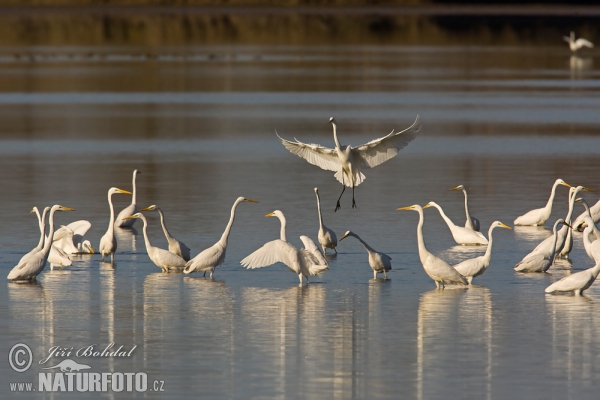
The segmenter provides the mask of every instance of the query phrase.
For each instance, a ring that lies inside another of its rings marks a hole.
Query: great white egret
[[[337,136],[336,121],[332,116],[329,121],[332,125],[335,145],[334,149],[315,144],[306,144],[297,140],[291,141],[284,139],[277,135],[287,149],[310,163],[323,169],[335,172],[335,178],[343,185],[343,189],[337,201],[335,212],[340,208],[340,200],[346,187],[351,187],[353,192],[352,208],[355,208],[354,190],[365,178],[361,170],[375,167],[392,158],[415,138],[420,129],[418,123],[419,119],[418,115],[414,122],[408,129],[394,133],[393,129],[390,134],[357,147],[353,147],[349,145],[341,145]]]
[[[243,259],[240,264],[249,269],[253,269],[260,268],[272,265],[278,262],[284,263],[291,271],[298,275],[301,285],[303,282],[303,276],[306,277],[307,283],[309,283],[309,276],[318,274],[328,268],[327,264],[320,265],[318,260],[309,249],[298,249],[286,241],[286,220],[284,214],[278,209],[264,216],[269,217],[276,216],[280,221],[281,225],[280,234],[280,238],[267,243]]]
[[[600,271],[600,260],[597,260],[595,266],[591,268],[571,274],[552,284],[545,289],[546,293],[573,291],[576,296],[580,296],[587,289],[591,286],[597,277]]]
[[[242,197],[238,197],[232,207],[229,221],[219,241],[212,246],[204,250],[187,262],[183,273],[188,274],[194,272],[209,272],[212,279],[215,268],[223,263],[225,259],[228,237],[234,221],[236,208],[240,202],[245,202],[258,203],[258,201]]]
[[[115,187],[111,187],[108,192],[108,201],[110,209],[110,218],[108,227],[107,231],[100,241],[99,250],[102,257],[102,262],[106,257],[110,256],[111,264],[114,263],[114,254],[117,248],[117,242],[115,238],[114,231],[115,222],[114,215],[114,208],[112,202],[112,195],[116,193],[127,194],[132,194],[131,192],[121,189]]]
[[[558,252],[557,240],[559,236],[557,230],[560,224],[567,226],[566,222],[562,219],[558,219],[553,226],[553,234],[550,238],[552,239],[552,246],[548,251],[544,250],[531,255],[526,256],[523,260],[516,264],[514,270],[521,272],[546,272],[551,267]]]
[[[460,190],[464,193],[465,205],[465,209],[466,217],[465,228],[471,229],[475,231],[480,231],[480,221],[476,218],[471,216],[468,207],[468,197],[467,192],[463,185],[459,185],[455,187],[448,190],[453,191]]]
[[[26,259],[28,257],[36,253],[42,249],[44,245],[45,241],[45,221],[47,213],[50,211],[50,207],[45,207],[41,216],[37,207],[33,207],[30,213],[35,213],[38,219],[38,223],[40,231],[40,238],[37,246],[35,247],[29,252],[22,257],[17,264],[18,265],[22,264]]]
[[[161,224],[163,231],[168,243],[168,250],[173,253],[177,255],[187,261],[191,260],[190,259],[190,249],[182,242],[170,235],[169,231],[168,231],[164,221],[164,216],[163,212],[159,207],[155,205],[150,206],[142,209],[141,212],[147,211],[151,211],[155,210],[159,213]]]
[[[455,269],[446,262],[429,252],[426,248],[423,235],[424,216],[423,209],[420,205],[414,205],[400,208],[396,210],[411,210],[419,212],[419,221],[417,227],[418,250],[420,259],[424,269],[428,276],[435,281],[437,288],[444,288],[446,283],[458,283],[466,285],[468,284],[467,280]]]
[[[136,219],[126,219],[126,217],[134,214],[138,211],[137,206],[137,202],[136,198],[137,194],[136,187],[136,178],[138,174],[142,173],[136,169],[133,171],[132,186],[132,199],[131,204],[122,210],[117,216],[115,223],[115,227],[126,228],[130,228],[135,224]]]
[[[568,42],[571,52],[575,52],[581,48],[584,47],[592,48],[594,47],[593,43],[583,38],[575,39],[575,34],[572,30],[569,36],[563,36],[563,39],[567,42]]]
[[[54,270],[55,267],[62,268],[66,266],[72,266],[72,261],[67,253],[62,249],[52,245],[47,260],[50,265],[51,270]]]
[[[589,216],[586,216],[584,219],[587,225],[583,232],[583,242],[586,253],[592,260],[596,261],[600,260],[600,239],[590,240],[590,235],[592,234],[594,225]]]
[[[28,257],[13,268],[6,278],[15,281],[29,281],[33,282],[39,274],[44,268],[48,258],[52,244],[54,233],[54,213],[57,211],[74,211],[74,209],[55,204],[50,210],[49,217],[49,228],[48,239],[46,240],[42,249]]]
[[[318,233],[318,240],[326,256],[326,249],[328,248],[332,249],[337,253],[336,247],[337,245],[337,239],[336,235],[333,230],[330,229],[324,225],[322,215],[319,195],[318,188],[313,188],[316,195],[318,209],[319,223],[320,225]]]
[[[589,214],[594,222],[594,223],[598,223],[600,220],[600,199],[599,201],[589,208]],[[573,225],[576,229],[581,230],[584,228],[583,225],[583,220],[584,216],[588,214],[588,211],[586,210],[576,218],[573,224]]]
[[[600,229],[596,226],[592,216],[591,210],[588,205],[584,198],[577,198],[574,202],[581,202],[583,205],[586,211],[576,219],[575,223],[573,225],[576,229],[578,225],[585,226],[590,226],[591,231],[594,235],[596,239],[600,239]],[[581,222],[580,224],[576,223],[580,220]]]
[[[472,229],[458,226],[454,224],[450,218],[446,215],[441,207],[436,202],[430,202],[422,208],[425,209],[431,207],[435,207],[439,212],[442,217],[448,226],[454,239],[457,244],[462,245],[487,245],[488,241],[483,234]]]
[[[475,258],[465,260],[454,266],[454,267],[460,274],[466,278],[469,284],[472,283],[473,278],[483,274],[486,270],[490,263],[493,240],[492,233],[495,228],[499,227],[507,229],[511,229],[510,227],[499,221],[494,221],[491,225],[488,231],[488,236],[489,240],[485,254]]]
[[[376,279],[378,273],[384,273],[384,279],[387,279],[387,271],[392,269],[391,261],[391,257],[384,253],[377,251],[371,247],[363,240],[356,234],[351,231],[347,231],[342,237],[340,241],[350,236],[355,237],[364,247],[367,251],[368,255],[368,261],[370,266],[373,270],[374,275],[374,279]]]
[[[325,256],[317,246],[312,239],[305,235],[301,235],[300,238],[304,246],[304,248],[312,253],[318,261],[318,265],[325,265],[329,266],[328,262]]]
[[[140,212],[125,218],[128,219],[133,219],[135,218],[143,220],[143,234],[147,253],[152,262],[160,268],[164,272],[173,272],[177,271],[180,272],[185,266],[187,261],[178,255],[170,251],[153,246],[152,246],[148,237],[147,230],[148,223],[144,215]]]
[[[68,254],[93,254],[96,253],[88,240],[83,240],[83,237],[91,227],[91,223],[86,220],[78,220],[60,228],[55,231],[54,240],[54,246],[60,248]]]
[[[552,207],[556,189],[560,185],[570,187],[568,188],[572,187],[563,180],[559,178],[555,182],[552,187],[551,193],[548,201],[545,207],[537,209],[532,210],[518,217],[514,221],[514,225],[534,226],[543,225],[547,221],[551,214]]]

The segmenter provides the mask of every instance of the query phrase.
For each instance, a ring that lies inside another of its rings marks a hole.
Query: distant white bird
[[[551,192],[550,197],[545,207],[537,209],[532,210],[523,215],[520,216],[515,219],[514,224],[517,225],[532,226],[530,225],[536,226],[543,225],[547,221],[551,214],[552,207],[555,194],[556,188],[560,185],[566,186],[570,188],[571,186],[561,179],[557,179],[553,185]]]
[[[164,272],[181,272],[186,264],[186,260],[170,251],[153,246],[152,246],[148,237],[147,230],[148,223],[144,215],[140,212],[125,218],[130,219],[136,218],[143,220],[143,235],[148,256],[153,262],[156,265]]]
[[[589,208],[589,214],[594,222],[595,223],[597,224],[600,220],[600,199],[599,201]],[[575,228],[581,231],[584,227],[583,224],[583,220],[584,216],[588,214],[588,211],[586,210],[577,217],[574,222],[573,225]]]
[[[48,240],[45,240],[44,247],[36,253],[32,254],[12,269],[6,278],[15,281],[29,281],[33,282],[45,267],[51,247],[54,233],[54,213],[57,211],[74,211],[74,209],[55,204],[50,210],[49,219],[49,229]]]
[[[523,260],[516,264],[514,269],[519,272],[546,272],[551,267],[558,252],[557,239],[559,235],[557,231],[558,225],[562,224],[567,225],[563,219],[558,219],[553,226],[552,245],[549,251],[541,251],[535,254],[526,256]]]
[[[435,281],[437,288],[444,288],[446,283],[458,283],[466,285],[468,284],[467,280],[455,269],[446,262],[432,254],[426,249],[423,234],[424,217],[423,208],[419,205],[414,205],[400,208],[396,210],[411,210],[419,212],[419,221],[417,227],[418,250],[420,259],[424,269],[428,276]],[[429,205],[424,206],[428,207]]]
[[[147,211],[151,211],[155,210],[159,213],[161,224],[163,231],[168,243],[168,250],[173,253],[177,255],[187,261],[191,260],[190,259],[190,249],[182,242],[170,235],[169,231],[168,231],[164,221],[164,216],[163,212],[157,205],[152,205],[141,210],[141,212]]]
[[[600,260],[598,260],[594,267],[578,272],[571,274],[552,284],[545,289],[546,293],[573,291],[576,296],[580,296],[587,289],[591,286],[597,277],[600,271]]]
[[[320,265],[318,260],[309,249],[297,249],[286,241],[286,220],[284,215],[280,210],[276,210],[264,216],[269,217],[276,216],[281,222],[280,238],[267,243],[243,259],[240,264],[249,269],[254,269],[269,266],[279,262],[283,263],[293,272],[298,275],[301,285],[303,282],[303,276],[306,277],[307,283],[309,283],[309,276],[318,274],[327,269],[329,265],[325,264]],[[306,242],[304,241],[306,247]]]
[[[137,219],[126,219],[126,217],[134,214],[138,211],[137,207],[137,203],[136,196],[137,198],[136,182],[136,178],[138,174],[142,173],[136,169],[133,172],[132,184],[133,188],[132,193],[132,200],[131,204],[121,211],[118,215],[115,222],[115,227],[126,228],[132,228],[136,220]]]
[[[319,221],[320,226],[318,233],[318,240],[322,247],[324,253],[326,256],[326,249],[328,248],[333,249],[337,253],[336,247],[337,245],[337,239],[336,235],[334,231],[325,226],[323,222],[320,203],[320,199],[318,191],[318,188],[313,188],[316,195],[317,201]]]
[[[573,52],[575,52],[583,47],[593,48],[594,47],[593,43],[583,38],[575,39],[575,34],[572,30],[569,36],[564,36],[563,39],[567,42],[568,42],[570,50]]]
[[[577,198],[574,202],[581,202],[583,205],[586,211],[576,219],[575,223],[573,224],[574,228],[578,226],[577,221],[581,219],[582,223],[579,225],[584,226],[589,226],[596,239],[600,239],[600,229],[596,226],[592,216],[591,210],[588,205],[584,198]]]
[[[468,207],[468,197],[467,192],[463,185],[459,185],[455,187],[448,190],[453,191],[460,190],[464,193],[465,203],[465,208],[466,218],[465,227],[476,231],[480,231],[480,221],[476,218],[471,216]]]
[[[187,262],[184,271],[185,275],[194,272],[209,272],[212,279],[215,268],[223,263],[225,259],[228,237],[234,221],[236,207],[242,202],[247,202],[258,203],[258,201],[242,197],[238,197],[232,207],[229,221],[219,241],[212,246],[204,250]]]
[[[78,220],[60,228],[55,231],[54,240],[54,246],[63,250],[68,254],[93,254],[96,253],[88,240],[83,241],[83,237],[91,227],[91,223],[86,220]]]
[[[491,254],[493,239],[492,234],[493,228],[499,227],[507,229],[511,229],[510,227],[499,221],[494,221],[489,228],[488,233],[489,242],[485,254],[475,258],[465,260],[454,266],[454,267],[460,274],[466,278],[470,285],[472,282],[473,278],[483,274],[489,266],[491,259]]]
[[[117,242],[114,233],[114,208],[112,202],[112,195],[116,193],[127,194],[131,194],[131,192],[114,187],[111,187],[108,192],[108,201],[110,209],[110,218],[108,227],[107,231],[104,236],[100,239],[99,251],[102,256],[102,262],[106,257],[110,256],[111,264],[114,263],[114,254],[117,248]]]
[[[429,202],[423,209],[431,207],[435,207],[439,212],[442,217],[448,226],[454,239],[457,244],[462,245],[487,245],[488,241],[483,234],[472,229],[458,226],[454,224],[450,218],[446,215],[441,207],[437,203],[433,202]]]
[[[373,270],[374,275],[373,278],[376,279],[378,273],[384,273],[384,279],[387,279],[387,272],[392,269],[391,261],[391,257],[384,253],[377,251],[371,247],[363,240],[356,234],[351,231],[347,231],[342,237],[340,241],[344,239],[349,236],[355,237],[365,248],[368,254],[368,261],[370,266]]]
[[[592,234],[594,225],[591,220],[591,218],[586,216],[583,220],[588,224],[584,230],[583,235],[583,242],[586,253],[592,260],[596,261],[600,260],[600,239],[590,240],[590,235]]]
[[[315,144],[307,144],[297,141],[291,141],[284,139],[277,135],[287,149],[310,163],[323,169],[335,172],[335,178],[343,185],[343,189],[338,199],[335,210],[336,212],[340,207],[340,200],[346,187],[351,187],[353,192],[352,208],[356,207],[354,196],[354,188],[364,181],[365,177],[361,170],[375,167],[392,158],[415,138],[420,129],[418,124],[419,116],[409,128],[396,133],[392,132],[385,136],[357,147],[353,147],[349,145],[341,145],[338,139],[335,119],[331,117],[329,121],[332,125],[335,145],[334,149]]]

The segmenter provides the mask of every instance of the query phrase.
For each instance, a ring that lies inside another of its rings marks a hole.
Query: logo
[[[17,343],[10,349],[8,357],[9,363],[12,369],[17,372],[21,373],[27,371],[30,367],[32,363],[33,356],[30,348],[25,344],[21,343]]]
[[[45,369],[49,369],[60,368],[61,373],[62,372],[69,372],[78,371],[91,368],[89,365],[81,364],[69,359],[67,359],[52,367],[42,368]]]

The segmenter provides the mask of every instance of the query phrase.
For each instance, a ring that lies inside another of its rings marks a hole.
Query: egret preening
[[[489,265],[491,260],[491,253],[493,240],[492,233],[495,228],[499,227],[507,229],[511,229],[510,227],[499,221],[494,221],[491,225],[488,231],[488,243],[485,255],[474,258],[465,260],[454,266],[454,267],[460,274],[466,278],[470,285],[472,282],[473,278],[483,274]]]
[[[223,263],[225,259],[228,237],[234,221],[236,208],[240,202],[247,202],[258,203],[258,201],[242,197],[238,197],[232,207],[229,221],[219,241],[212,246],[204,250],[186,263],[184,273],[187,274],[194,272],[209,272],[212,279],[215,268]]]
[[[488,241],[483,234],[472,229],[458,226],[454,224],[450,218],[446,215],[441,207],[437,203],[433,202],[429,202],[423,209],[431,207],[435,207],[439,212],[442,217],[448,226],[454,239],[457,244],[462,245],[487,245]]]
[[[143,222],[143,234],[147,253],[152,262],[160,268],[164,272],[182,271],[186,264],[186,260],[170,251],[156,247],[151,245],[147,233],[147,228],[148,224],[144,215],[140,212],[125,218],[128,219],[141,219]]]
[[[114,217],[114,208],[112,202],[112,195],[116,193],[127,194],[132,194],[131,192],[114,187],[111,187],[108,192],[108,200],[110,211],[110,216],[109,223],[107,231],[104,236],[100,239],[99,251],[102,257],[102,262],[106,257],[110,256],[111,264],[114,263],[114,254],[117,248],[117,242],[114,233],[115,220]]]
[[[60,248],[68,254],[93,254],[96,253],[88,240],[83,240],[83,237],[91,227],[91,223],[86,220],[78,220],[60,228],[55,231],[54,240],[54,246]]]
[[[552,206],[555,195],[555,192],[558,185],[566,186],[570,188],[571,186],[561,179],[557,179],[553,185],[552,188],[549,200],[547,202],[546,206],[542,208],[532,210],[523,215],[516,218],[514,222],[515,225],[519,225],[534,226],[543,225],[547,221],[551,214]]]
[[[458,283],[466,285],[468,284],[467,280],[455,269],[446,262],[431,253],[426,249],[423,234],[424,217],[423,208],[419,205],[414,205],[400,208],[396,210],[411,210],[419,212],[419,221],[417,227],[418,250],[420,259],[424,269],[428,276],[435,281],[437,288],[444,288],[446,283]]]
[[[597,277],[600,271],[600,260],[597,260],[594,267],[578,272],[571,274],[552,284],[545,289],[546,293],[573,291],[576,296],[580,296],[587,289],[591,286]]]
[[[589,211],[585,211],[576,218],[573,224],[573,225],[576,229],[581,230],[584,228],[583,223],[583,219],[585,215],[589,214],[594,222],[594,223],[598,223],[600,220],[600,199],[599,201],[589,208]]]
[[[281,224],[280,233],[280,238],[267,243],[243,259],[240,264],[249,269],[253,269],[260,268],[272,265],[278,262],[285,264],[291,271],[298,275],[301,285],[303,282],[303,277],[306,277],[307,283],[309,283],[309,276],[318,274],[328,268],[328,264],[319,264],[319,259],[312,253],[310,249],[298,249],[286,241],[286,220],[284,215],[280,210],[276,210],[271,213],[265,215],[265,217],[270,217],[274,216],[278,218]],[[304,241],[306,247],[306,242]]]
[[[39,274],[44,268],[48,258],[52,244],[54,233],[54,213],[57,211],[74,211],[74,209],[55,204],[51,209],[49,215],[49,228],[48,239],[46,239],[42,249],[33,254],[32,254],[13,268],[8,275],[7,278],[14,281],[29,281],[33,282]]]
[[[297,140],[291,141],[284,139],[277,135],[287,149],[310,163],[323,169],[335,172],[335,178],[343,185],[343,189],[337,202],[335,212],[340,208],[340,200],[346,187],[351,187],[353,192],[352,207],[355,208],[354,190],[365,178],[362,172],[363,169],[373,168],[392,158],[415,138],[420,129],[418,115],[414,123],[405,130],[390,134],[357,147],[353,147],[349,145],[341,145],[338,139],[335,119],[331,117],[329,121],[333,127],[333,134],[335,145],[334,149],[325,147],[318,144],[306,144]]]
[[[514,267],[515,270],[519,272],[546,272],[551,267],[558,252],[557,240],[559,235],[557,231],[558,225],[562,224],[568,226],[563,219],[558,219],[553,226],[553,234],[550,238],[552,239],[552,246],[548,251],[544,250],[527,256]]]
[[[464,194],[465,202],[465,209],[466,217],[465,228],[471,229],[475,231],[480,231],[480,221],[476,218],[471,216],[468,207],[468,197],[467,192],[463,185],[459,185],[455,187],[448,190],[453,191],[461,189]]]
[[[322,247],[324,253],[326,256],[326,249],[328,248],[333,249],[337,253],[336,247],[337,245],[337,239],[336,235],[334,231],[325,226],[323,222],[320,203],[320,199],[318,191],[318,188],[313,188],[316,195],[317,201],[319,221],[320,226],[318,233],[318,240]]]
[[[567,42],[568,42],[571,52],[575,52],[581,48],[584,47],[592,48],[594,47],[593,43],[583,38],[575,39],[575,34],[572,30],[569,36],[563,36],[563,39]]]
[[[159,213],[161,224],[163,231],[168,243],[168,250],[173,253],[177,255],[187,261],[191,260],[190,259],[190,249],[182,242],[171,236],[165,224],[163,211],[156,205],[152,205],[141,210],[141,212],[147,211],[151,211],[155,210]]]
[[[349,236],[355,237],[364,247],[367,251],[368,255],[368,261],[370,266],[373,270],[374,275],[374,279],[376,279],[378,273],[384,273],[384,279],[387,279],[387,272],[392,269],[391,261],[391,257],[384,253],[377,251],[371,247],[363,240],[356,234],[351,231],[347,231],[340,240],[340,241],[344,239]]]
[[[136,179],[137,175],[142,173],[136,169],[133,171],[132,186],[132,199],[131,204],[121,211],[118,215],[115,222],[115,226],[123,228],[130,228],[135,224],[136,219],[127,219],[125,218],[138,212],[137,206],[137,202],[136,198],[137,194],[136,187]]]

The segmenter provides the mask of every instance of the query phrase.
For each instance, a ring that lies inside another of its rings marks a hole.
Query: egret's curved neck
[[[454,227],[455,225],[450,218],[446,215],[441,207],[437,204],[432,204],[439,212],[442,217],[450,228]]]
[[[112,193],[108,193],[108,200],[110,211],[110,217],[109,222],[108,229],[107,233],[112,234],[114,231],[114,217],[115,219],[114,213],[114,209],[112,201]]]
[[[242,201],[240,200],[236,200],[232,207],[229,221],[222,236],[219,241],[224,248],[227,244],[228,237],[235,218],[235,212],[237,205]]]
[[[40,239],[37,246],[36,247],[37,251],[42,249],[44,245],[45,235],[45,219],[47,211],[47,209],[44,210],[43,215],[44,216],[40,216],[39,210],[35,206],[34,210],[37,216],[40,232],[41,232]]]
[[[557,188],[557,187],[560,183],[559,182],[555,182],[552,188],[550,196],[546,205],[544,208],[546,210],[551,210],[554,198],[555,198],[555,192]]]
[[[332,121],[333,133],[334,140],[336,147],[336,148],[341,149],[341,146],[337,136],[337,129],[336,122],[334,121]]]
[[[351,236],[355,237],[365,248],[368,252],[377,252],[372,248],[364,241],[357,235],[352,233]]]
[[[492,233],[496,225],[493,225],[489,228],[488,233],[488,243],[486,251],[484,255],[485,259],[490,260],[491,258],[492,245],[493,241],[493,237]]]
[[[132,188],[133,186],[132,195],[132,204],[136,204],[136,182],[137,172],[134,172],[132,180]]]
[[[164,221],[164,215],[161,209],[157,207],[156,210],[158,211],[160,218],[162,228],[164,233],[167,238],[168,239],[172,238],[168,231]]]
[[[147,232],[147,227],[148,225],[147,220],[143,214],[141,214],[140,217],[143,223],[143,233],[145,244],[147,251],[149,251],[152,247],[152,246],[149,240]]]
[[[49,230],[48,237],[45,244],[43,248],[44,256],[47,258],[49,254],[53,241],[54,229],[54,214],[56,210],[55,208],[52,208],[49,215]]]
[[[284,215],[283,214],[279,215],[279,213],[277,216],[280,221],[281,225],[280,232],[280,239],[285,242],[287,242],[286,237],[286,220]]]
[[[462,190],[464,194],[464,201],[465,207],[466,219],[467,221],[471,221],[471,219],[468,207],[468,198],[467,191],[464,189],[462,189]],[[469,226],[471,226],[470,224]]]
[[[320,202],[320,198],[318,192],[315,192],[317,200],[318,212],[320,228],[323,229],[323,223],[321,209]]]
[[[590,272],[591,272],[595,280],[596,276],[597,277],[600,272],[600,259],[591,270]]]
[[[423,264],[428,254],[425,244],[423,234],[424,214],[422,209],[417,209],[419,216],[419,221],[417,227],[417,232],[418,248],[420,260]]]
[[[576,195],[583,189],[577,189],[575,190],[574,190],[570,198],[569,199],[569,208],[568,213],[564,221],[570,224],[574,207],[574,201],[576,197]],[[562,227],[564,227],[568,228],[566,225]]]
[[[554,237],[552,249],[552,254],[551,256],[553,260],[556,253],[556,247],[558,239],[558,231],[557,233],[558,228],[558,224],[555,224],[554,228],[553,229],[553,237]]]

